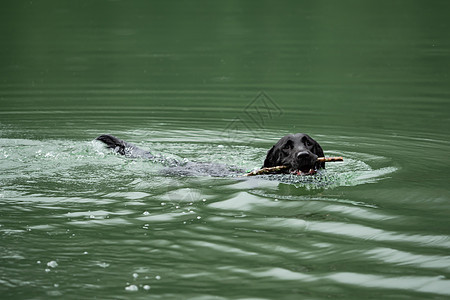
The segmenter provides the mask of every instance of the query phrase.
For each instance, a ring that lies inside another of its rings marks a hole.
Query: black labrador
[[[306,134],[300,133],[296,134],[290,134],[283,137],[268,151],[263,167],[287,166],[288,168],[283,171],[286,173],[299,173],[297,172],[307,173],[311,170],[317,170],[325,167],[325,162],[316,161],[318,157],[324,157],[324,153],[322,147],[316,141]]]
[[[269,150],[266,156],[263,167],[288,166],[283,172],[286,173],[307,173],[313,170],[317,170],[325,167],[325,162],[319,162],[316,158],[324,156],[322,148],[316,141],[306,134],[301,133],[285,135]],[[215,163],[184,162],[173,159],[169,159],[160,155],[155,155],[148,151],[141,149],[134,145],[117,138],[111,135],[101,135],[95,139],[102,142],[116,153],[129,157],[138,158],[146,158],[156,162],[159,162],[169,167],[164,172],[168,174],[187,175],[207,175],[220,177],[234,175],[242,175],[245,171],[238,168]]]

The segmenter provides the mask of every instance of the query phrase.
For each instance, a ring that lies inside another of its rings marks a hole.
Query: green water
[[[450,1],[39,1],[1,1],[0,8],[0,299],[448,299],[450,295],[449,179],[450,77]],[[107,132],[156,153],[192,161],[215,161],[250,169],[261,166],[266,152],[283,134],[307,132],[321,144],[327,155],[343,155],[344,163],[328,163],[325,181],[279,177],[242,179],[163,175],[159,164],[115,156],[92,139]]]

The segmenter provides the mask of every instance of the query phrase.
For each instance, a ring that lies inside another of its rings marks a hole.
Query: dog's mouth
[[[311,158],[311,160],[305,161],[300,161],[295,164],[290,166],[289,171],[290,174],[303,175],[313,175],[317,173],[317,170],[314,162]]]
[[[293,168],[289,169],[289,173],[295,175],[303,176],[306,175],[313,175],[317,173],[317,170],[315,168],[311,167],[312,168],[303,168],[299,169],[297,168]]]

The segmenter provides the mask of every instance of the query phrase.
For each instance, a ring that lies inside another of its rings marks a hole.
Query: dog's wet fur
[[[290,167],[284,170],[285,173],[299,172],[308,172],[311,170],[316,170],[325,168],[325,162],[316,161],[318,157],[323,157],[324,153],[322,147],[316,141],[306,134],[300,133],[295,134],[290,134],[283,137],[268,151],[263,167],[287,166]]]
[[[325,162],[316,161],[318,157],[323,157],[324,153],[321,147],[316,141],[306,134],[301,133],[285,135],[268,151],[262,167],[287,166],[289,167],[282,171],[286,173],[303,172],[308,172],[311,170],[317,170],[325,168]],[[163,172],[170,175],[185,175],[194,176],[207,175],[216,177],[220,177],[238,175],[244,175],[245,171],[236,167],[218,163],[204,162],[187,162],[174,159],[170,159],[160,155],[155,155],[132,144],[124,141],[112,135],[101,135],[95,139],[102,142],[109,148],[115,152],[122,155],[133,158],[142,158],[161,163],[168,167]]]

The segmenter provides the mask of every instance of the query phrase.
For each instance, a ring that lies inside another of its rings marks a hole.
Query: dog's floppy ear
[[[277,148],[275,144],[267,153],[266,158],[264,162],[263,167],[274,167],[279,165],[280,155],[278,147]]]
[[[315,143],[313,149],[313,153],[317,155],[319,157],[323,157],[325,156],[322,148],[316,141],[314,141]],[[322,162],[317,164],[321,168],[325,168],[325,162]]]

